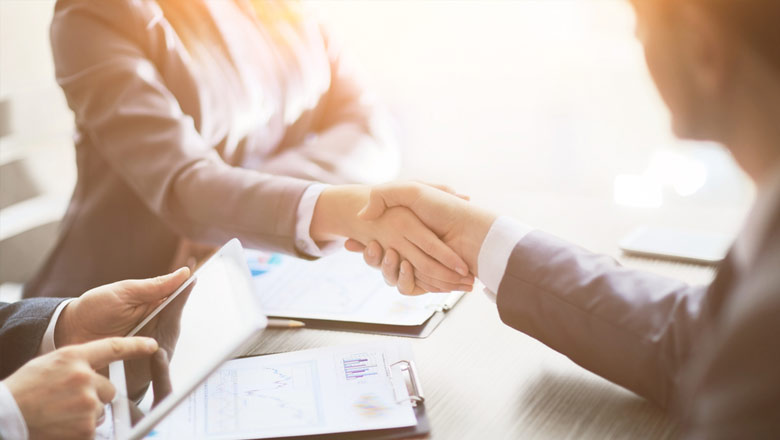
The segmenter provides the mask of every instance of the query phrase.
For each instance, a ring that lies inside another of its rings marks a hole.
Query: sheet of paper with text
[[[229,361],[217,371],[151,433],[150,437],[157,439],[226,439],[279,437],[407,427],[417,424],[402,371],[390,366],[399,360],[411,358],[411,349],[407,341],[381,341],[355,345],[331,347],[273,355],[245,358]]]

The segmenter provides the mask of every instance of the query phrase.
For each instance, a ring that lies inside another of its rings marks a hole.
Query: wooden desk
[[[635,226],[646,224],[734,233],[749,203],[732,168],[707,152],[697,155],[708,167],[707,185],[695,196],[686,198],[668,194],[661,209],[635,209],[619,207],[612,202],[612,185],[617,174],[643,174],[658,149],[691,153],[672,137],[667,114],[644,64],[641,48],[633,35],[633,12],[628,2],[585,2],[578,0],[523,2],[373,2],[340,0],[313,2],[328,24],[344,38],[400,121],[404,154],[403,177],[450,184],[475,202],[598,252],[620,257],[616,243]],[[660,410],[629,392],[590,373],[540,343],[502,324],[492,303],[479,291],[468,294],[427,340],[412,340],[435,439],[566,438],[667,438],[675,435],[675,427]],[[358,341],[379,336],[310,330],[267,332],[255,348],[258,353],[295,350]],[[693,283],[709,283],[713,270],[697,266],[620,258],[623,263]]]
[[[506,326],[499,320],[496,308],[479,290],[467,294],[429,338],[412,342],[426,398],[426,405],[432,426],[432,439],[473,438],[492,439],[501,438],[674,438],[676,427],[661,410],[630,392],[587,371],[535,340]],[[579,199],[557,200],[578,216],[560,216],[560,204],[542,203],[537,194],[514,195],[512,205],[502,204],[512,214],[533,204],[538,207],[531,216],[536,224],[546,224],[565,236],[581,236],[586,245],[617,256],[615,242],[637,219],[608,203]],[[273,353],[355,342],[384,336],[304,329],[295,331],[268,330],[254,348],[254,353]],[[622,258],[625,264],[677,277],[693,283],[709,282],[713,271],[706,267]],[[581,209],[580,204],[592,206],[587,210]]]

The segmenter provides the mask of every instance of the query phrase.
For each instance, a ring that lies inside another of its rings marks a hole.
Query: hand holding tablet
[[[111,381],[117,388],[117,396],[112,403],[113,421],[113,437],[119,439],[138,439],[144,436],[225,361],[239,354],[242,348],[265,328],[267,320],[260,310],[258,302],[251,290],[250,274],[240,242],[234,239],[229,242],[205,263],[129,332],[127,336],[140,335],[152,335],[157,339],[164,354],[137,362],[111,364]],[[146,392],[150,377],[152,381],[151,390]]]

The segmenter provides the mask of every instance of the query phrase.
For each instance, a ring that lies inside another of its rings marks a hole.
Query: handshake
[[[336,186],[323,190],[315,208],[310,230],[311,236],[316,242],[349,236],[345,246],[348,250],[363,253],[366,263],[381,270],[387,283],[396,286],[401,293],[409,295],[460,290],[471,291],[478,270],[477,263],[480,248],[496,216],[489,212],[469,204],[467,197],[458,195],[449,187],[412,182],[382,184],[374,187]]]
[[[126,280],[95,288],[68,302],[58,303],[59,316],[51,319],[51,348],[60,348],[36,357],[23,365],[14,366],[0,360],[0,374],[11,374],[2,381],[15,401],[31,438],[91,438],[103,415],[104,405],[112,400],[116,392],[113,386],[100,372],[112,361],[121,360],[129,361],[127,382],[129,395],[135,399],[143,396],[158,365],[165,364],[173,352],[178,338],[181,307],[168,307],[145,326],[140,337],[122,338],[190,276],[190,270],[186,267],[167,275],[145,280]],[[351,185],[327,187],[319,194],[310,225],[310,237],[316,241],[328,241],[347,236],[346,249],[363,253],[367,264],[381,269],[388,284],[397,285],[400,292],[409,295],[472,289],[480,248],[495,218],[493,214],[470,205],[466,199],[448,188],[417,183],[392,183],[373,187]],[[48,303],[57,300],[35,299]]]

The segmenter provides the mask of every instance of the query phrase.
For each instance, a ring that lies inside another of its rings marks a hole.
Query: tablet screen
[[[237,241],[232,241],[211,258],[158,309],[159,313],[150,315],[135,334],[155,338],[162,349],[153,358],[125,362],[125,372],[132,424],[136,426],[151,414],[159,411],[167,413],[175,404],[183,399],[225,361],[239,354],[245,344],[265,326],[266,321],[251,290],[249,271],[240,246]],[[156,414],[153,418],[157,419],[161,414]]]

